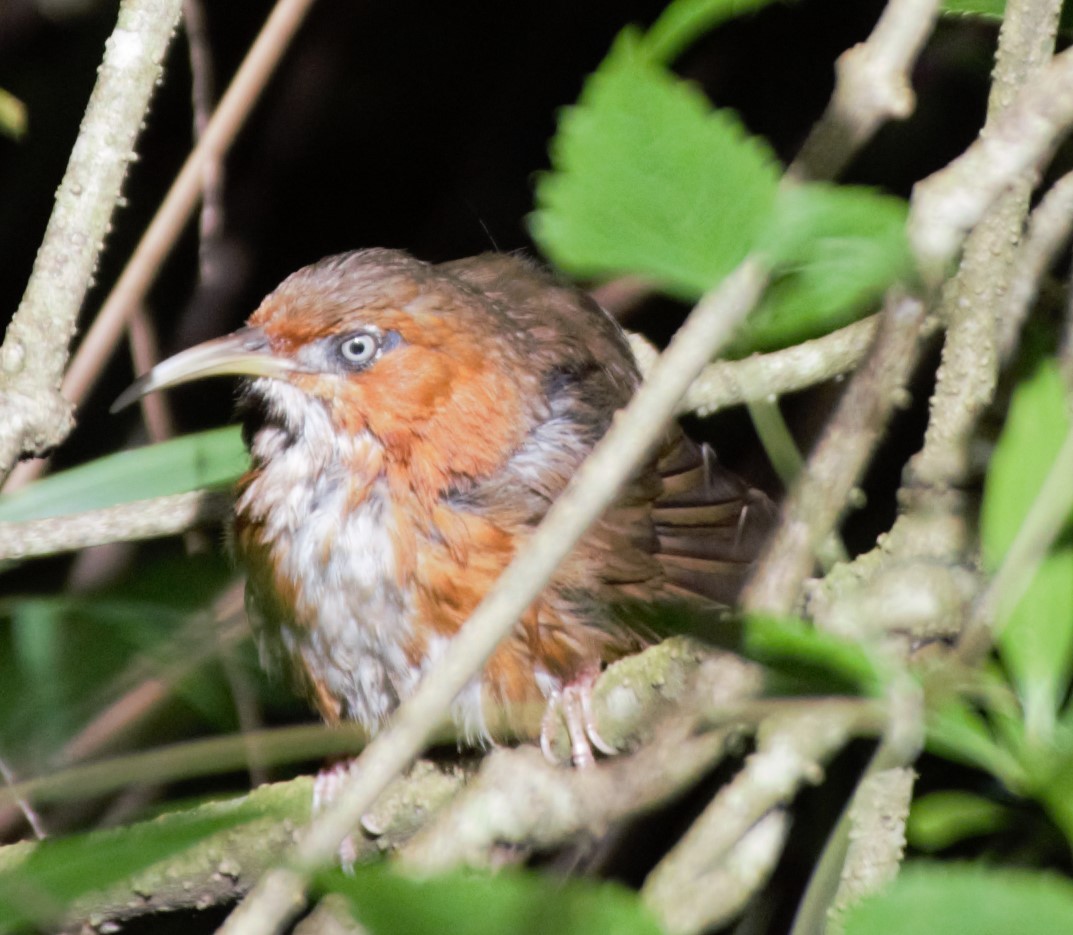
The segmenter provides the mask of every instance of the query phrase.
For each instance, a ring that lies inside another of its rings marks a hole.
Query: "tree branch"
[[[823,179],[836,177],[875,133],[881,124],[891,119],[903,119],[912,113],[916,101],[908,78],[911,69],[933,28],[938,14],[939,0],[891,0],[885,7],[875,28],[867,40],[844,52],[836,63],[836,87],[825,112],[814,127],[787,173],[793,179]]]
[[[181,0],[122,0],[115,30],[106,42],[103,60],[26,290],[6,334],[0,357],[0,480],[6,478],[19,455],[27,453],[38,455],[62,442],[73,424],[70,404],[61,396],[59,388],[77,318],[94,272],[150,100],[162,74],[162,62],[180,14]]]

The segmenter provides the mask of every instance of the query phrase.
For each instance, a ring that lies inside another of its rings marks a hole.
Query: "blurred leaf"
[[[907,207],[903,200],[867,189],[817,183],[781,189],[769,227],[757,247],[767,255],[775,271],[775,279],[757,310],[752,314],[735,343],[735,353],[780,348],[835,330],[871,311],[891,282],[909,275],[913,266],[905,234]]]
[[[911,846],[926,851],[938,851],[960,842],[966,838],[990,834],[1009,826],[1013,818],[1009,809],[991,800],[971,793],[958,791],[942,791],[923,796],[913,801],[907,828],[907,838]]]
[[[856,689],[869,693],[880,692],[885,679],[868,654],[857,644],[817,629],[812,625],[796,619],[771,617],[762,615],[749,615],[745,621],[744,645],[747,656],[769,665],[787,664],[798,674],[805,668],[813,668],[845,680]]]
[[[1014,392],[1004,428],[990,460],[981,510],[981,538],[986,567],[993,571],[1000,564],[1036,498],[1038,490],[1050,469],[1070,427],[1065,385],[1056,362],[1051,359],[1043,362]]]
[[[0,497],[0,521],[19,521],[69,514],[208,487],[224,486],[233,483],[248,467],[248,458],[237,426],[228,426],[106,456],[84,465],[45,478],[13,494]]]
[[[981,537],[985,564],[991,571],[999,566],[1030,510],[1071,426],[1064,383],[1054,360],[1046,360],[1015,390],[1005,425],[990,462],[981,511]],[[998,650],[1023,703],[1029,735],[1046,738],[1052,729],[1054,716],[1066,695],[1073,666],[1073,550],[1065,546],[1046,558],[1009,619],[999,622]]]
[[[1023,793],[1027,784],[1027,779],[1021,763],[1008,749],[996,742],[986,719],[960,697],[951,697],[931,707],[928,713],[926,748],[931,752],[955,761],[987,771],[1002,781],[1011,791]]]
[[[1001,657],[1009,670],[1023,704],[1026,728],[1029,740],[1049,740],[1056,715],[1067,695],[1073,661],[1073,547],[1065,547],[1045,557],[1026,592],[999,635],[998,641]]]
[[[693,42],[724,21],[753,12],[769,4],[774,0],[678,0],[666,8],[643,36],[640,47],[655,61],[668,64]]]
[[[1067,935],[1073,923],[1073,882],[1055,875],[1040,872],[924,862],[911,862],[903,868],[891,885],[878,895],[865,900],[846,913],[844,935],[1012,935],[1029,932],[1033,935]]]
[[[117,883],[163,859],[186,849],[207,836],[233,826],[246,818],[243,812],[236,810],[230,813],[178,813],[135,826],[63,839],[51,839],[32,846],[22,845],[7,849],[0,861],[0,932],[32,923],[40,926],[59,919],[67,905],[83,894]]]
[[[0,87],[0,132],[16,140],[21,139],[25,134],[27,127],[27,112],[23,102]]]
[[[1005,10],[1005,0],[943,0],[941,8],[943,14],[952,15],[972,15],[1001,20]]]
[[[554,170],[539,177],[536,195],[538,209],[531,217],[533,235],[545,253],[561,268],[578,277],[602,277],[628,272],[647,277],[678,297],[693,299],[715,284],[744,258],[766,225],[773,207],[781,169],[767,142],[748,135],[733,112],[713,109],[702,92],[654,63],[644,54],[638,31],[625,29],[595,74],[587,80],[578,104],[563,111],[551,151]]]
[[[15,664],[24,673],[27,683],[37,695],[37,702],[45,706],[57,703],[57,674],[61,668],[62,643],[60,638],[62,609],[54,602],[46,600],[28,600],[17,603],[12,614],[12,638]]]
[[[373,935],[417,935],[430,932],[439,935],[498,935],[509,932],[553,932],[557,935],[588,935],[599,932],[612,932],[618,935],[657,935],[661,931],[635,893],[615,883],[570,881],[542,877],[534,873],[504,872],[492,877],[463,871],[425,879],[409,878],[385,865],[358,867],[352,877],[336,872],[321,875],[320,882],[325,889],[345,895],[358,922]]]

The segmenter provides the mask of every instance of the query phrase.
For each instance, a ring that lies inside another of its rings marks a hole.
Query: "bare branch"
[[[1068,240],[1073,219],[1073,173],[1068,173],[1055,183],[1030,215],[1025,238],[1013,262],[1012,275],[1005,303],[1001,305],[997,317],[999,358],[1002,363],[1008,361],[1016,347],[1022,326],[1038,293],[1040,280],[1045,275],[1064,243]]]
[[[855,731],[855,710],[836,703],[829,711],[819,706],[800,715],[787,715],[766,725],[758,739],[758,750],[747,759],[744,768],[723,788],[667,856],[651,872],[642,889],[642,897],[669,933],[694,933],[723,925],[741,905],[741,895],[712,884],[712,877],[725,872],[725,862],[766,814],[791,802],[801,784],[821,781],[823,763],[843,746]]]
[[[848,505],[850,491],[858,482],[914,367],[917,355],[919,334],[924,315],[923,302],[913,297],[893,293],[888,296],[879,331],[867,362],[854,376],[808,462],[806,473],[783,505],[781,522],[742,598],[744,608],[780,614],[791,612],[803,581],[812,570],[818,547],[833,529]]]
[[[0,477],[6,478],[17,458],[24,453],[39,454],[63,441],[73,423],[70,403],[59,394],[60,382],[80,309],[94,272],[152,94],[161,77],[163,58],[179,17],[181,0],[123,0],[115,29],[106,43],[102,64],[74,147],[26,291],[8,329],[0,355]]]
[[[1025,0],[1029,8],[1022,17],[1017,11],[1026,4],[1009,4],[1000,39],[1009,35],[1016,48],[1010,51],[1009,71],[1021,73],[999,82],[1001,67],[996,64],[996,86],[985,132],[958,158],[914,187],[908,231],[921,268],[932,283],[943,281],[967,231],[976,226],[1002,193],[1019,179],[1033,179],[1073,122],[1073,50],[1068,50],[1041,67],[1041,48],[1053,48],[1059,3],[1055,0]],[[1038,30],[1033,43],[1022,39],[1022,29],[1006,28],[1013,17]]]
[[[754,400],[765,400],[797,391],[843,375],[856,367],[871,345],[879,324],[879,315],[874,315],[823,336],[775,352],[754,355],[733,361],[717,361],[707,365],[686,392],[679,410],[706,416],[725,408]],[[630,334],[630,343],[643,372],[647,374],[658,358],[658,352],[642,335]]]
[[[133,502],[72,515],[13,523],[0,523],[0,560],[16,560],[53,554],[114,542],[139,540],[176,534],[197,525],[222,520],[230,511],[231,495],[202,490]]]
[[[865,776],[857,789],[848,813],[849,843],[839,886],[828,913],[828,931],[833,935],[840,935],[842,918],[848,909],[866,897],[879,891],[894,879],[904,854],[906,844],[905,831],[915,779],[915,772],[909,767],[896,767]]]
[[[940,0],[891,0],[886,7],[868,40],[842,53],[836,64],[836,87],[825,112],[810,134],[788,172],[789,178],[836,178],[884,121],[909,117],[916,103],[909,79],[909,72],[934,27]]]

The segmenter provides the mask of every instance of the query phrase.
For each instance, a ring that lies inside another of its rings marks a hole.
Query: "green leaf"
[[[532,234],[547,256],[562,269],[577,277],[603,277],[629,273],[644,276],[676,296],[692,300],[715,284],[744,258],[769,222],[781,170],[767,142],[748,135],[733,112],[712,109],[702,92],[654,63],[645,54],[637,30],[625,29],[596,73],[587,80],[578,104],[564,110],[552,148],[553,172],[540,176],[536,193],[538,209],[531,217]]]
[[[598,932],[612,932],[618,935],[659,935],[660,930],[635,893],[617,884],[573,881],[541,877],[534,873],[506,872],[491,876],[460,872],[420,880],[408,877],[383,865],[357,867],[352,877],[336,872],[322,875],[320,882],[325,889],[343,894],[349,901],[356,920],[373,935],[414,935],[431,932],[440,935],[498,935],[509,932],[553,932],[557,935],[587,935]]]
[[[0,132],[14,139],[21,139],[25,134],[27,127],[27,115],[25,105],[17,98],[0,87]]]
[[[1015,390],[1005,425],[990,462],[981,511],[981,537],[985,566],[992,571],[999,566],[1030,510],[1071,426],[1063,380],[1054,360],[1046,360]],[[1044,740],[1050,735],[1055,714],[1066,695],[1073,669],[1073,550],[1067,546],[1046,557],[1018,604],[1007,619],[999,622],[998,650],[1023,703],[1028,735]]]
[[[106,456],[84,465],[45,478],[13,494],[0,497],[0,521],[11,522],[77,513],[160,496],[182,493],[205,487],[225,486],[234,482],[248,467],[248,458],[237,426],[230,426],[185,436],[157,444]]]
[[[760,305],[750,318],[735,343],[735,353],[781,348],[840,328],[873,309],[890,283],[910,275],[913,265],[905,233],[907,206],[903,200],[864,188],[815,183],[781,189],[768,228],[757,246],[770,260],[776,277]]]
[[[1073,917],[1073,882],[1048,873],[965,865],[911,862],[883,892],[858,904],[847,912],[843,932],[847,935],[1011,935],[1018,933],[1037,935],[1068,935]]]
[[[941,7],[941,11],[944,15],[959,16],[978,16],[990,20],[999,21],[1003,18],[1005,11],[1005,0],[944,0]],[[1068,1],[1062,5],[1059,23],[1060,30],[1068,32],[1073,26],[1073,8]]]
[[[1004,428],[991,458],[985,483],[980,522],[985,567],[993,572],[1001,562],[1036,498],[1039,488],[1053,464],[1071,424],[1064,381],[1054,359],[1043,361],[1032,375],[1018,386],[1013,395]]]
[[[928,751],[952,760],[987,771],[1002,781],[1011,791],[1023,793],[1028,782],[1024,769],[1016,757],[996,740],[986,720],[961,697],[951,697],[931,708],[928,713],[926,746]]]
[[[28,925],[47,926],[61,918],[66,907],[81,895],[119,882],[163,859],[185,850],[203,838],[232,826],[246,817],[240,809],[221,813],[219,809],[207,814],[199,811],[171,814],[155,821],[109,832],[100,832],[64,839],[51,839],[35,845],[20,845],[7,849],[0,859],[0,932]]]
[[[797,675],[809,668],[819,670],[844,680],[859,690],[870,693],[878,693],[886,680],[869,655],[857,644],[817,629],[812,625],[796,619],[780,618],[763,615],[750,615],[745,619],[744,648],[747,656],[769,665],[788,664]]]
[[[970,793],[958,791],[942,791],[923,796],[913,801],[907,828],[907,839],[913,847],[926,851],[936,851],[952,846],[967,838],[991,834],[1011,825],[1012,817],[1009,809],[989,799]]]
[[[943,0],[941,12],[946,15],[972,15],[1001,20],[1005,11],[1005,0]]]
[[[678,0],[668,6],[642,38],[642,48],[654,61],[669,64],[690,44],[721,23],[752,12],[770,4],[773,0]]]

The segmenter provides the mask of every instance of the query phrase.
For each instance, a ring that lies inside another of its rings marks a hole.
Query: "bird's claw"
[[[614,755],[619,751],[602,737],[597,729],[592,704],[592,691],[594,676],[580,678],[550,695],[542,722],[540,744],[542,752],[548,761],[556,765],[559,761],[553,749],[552,742],[559,719],[565,724],[570,743],[572,765],[578,768],[588,768],[595,765],[593,748],[606,755]]]

